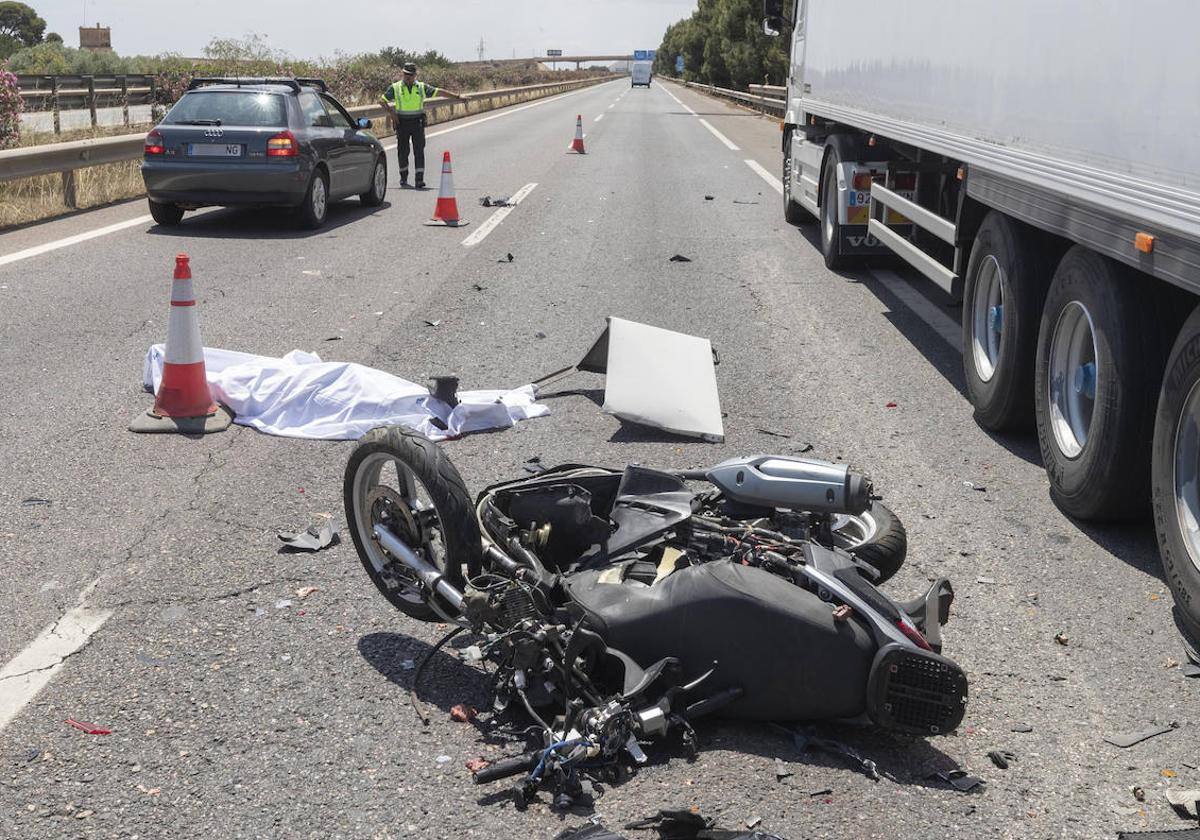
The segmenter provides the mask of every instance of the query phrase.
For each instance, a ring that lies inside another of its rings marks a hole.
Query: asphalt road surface
[[[655,747],[651,765],[596,798],[594,814],[612,827],[667,807],[695,807],[732,827],[754,817],[786,837],[1113,837],[1118,829],[1185,827],[1162,798],[1165,789],[1200,787],[1197,686],[1181,674],[1182,649],[1149,527],[1098,528],[1069,521],[1051,504],[1033,436],[995,437],[975,426],[963,389],[953,307],[924,281],[887,270],[826,271],[812,230],[785,225],[778,191],[779,135],[775,122],[666,83],[633,91],[621,80],[507,112],[439,127],[429,143],[432,185],[442,150],[452,150],[465,231],[424,227],[437,193],[392,189],[383,208],[337,205],[325,230],[300,233],[274,212],[210,210],[171,230],[152,226],[138,201],[10,232],[0,237],[0,466],[0,663],[13,661],[46,628],[68,634],[64,614],[98,629],[0,733],[0,835],[15,837],[549,837],[587,815],[553,813],[545,802],[518,813],[498,786],[474,787],[462,762],[515,749],[493,734],[449,720],[453,703],[485,701],[483,675],[448,652],[433,658],[424,691],[433,721],[423,728],[408,700],[408,668],[443,632],[395,613],[369,583],[349,542],[341,508],[342,469],[353,444],[276,439],[241,427],[203,439],[129,434],[125,425],[151,402],[139,385],[146,347],[164,340],[172,256],[190,253],[207,345],[278,356],[296,347],[414,378],[457,372],[465,388],[516,386],[577,360],[611,314],[711,338],[722,356],[717,372],[728,440],[722,445],[689,442],[623,424],[598,409],[601,377],[579,373],[545,395],[551,416],[444,445],[472,489],[521,473],[526,460],[693,467],[752,452],[811,453],[866,470],[909,528],[909,560],[887,589],[908,598],[946,574],[959,595],[944,644],[969,673],[972,694],[965,723],[955,735],[915,742],[839,725],[818,728],[876,761],[885,778],[873,782],[833,755],[797,753],[791,741],[764,725],[705,724],[698,760]],[[346,540],[319,554],[281,554],[275,532],[330,512]],[[476,246],[461,244],[493,211],[477,206],[479,196],[509,194],[535,182],[530,195]],[[1179,728],[1124,750],[1102,737],[1172,722]],[[958,767],[985,778],[987,785],[963,794],[928,776]],[[588,155],[567,156],[576,114],[583,114]],[[12,255],[111,226],[111,232],[18,259]],[[66,726],[69,717],[112,730],[100,737]],[[991,749],[1015,755],[1007,771],[992,766]],[[776,757],[793,772],[777,782]]]

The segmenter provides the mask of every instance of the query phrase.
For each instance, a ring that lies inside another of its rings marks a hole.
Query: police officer
[[[397,151],[401,186],[407,186],[409,149],[411,143],[415,166],[415,186],[419,189],[424,187],[425,160],[424,156],[426,115],[424,109],[424,101],[440,94],[457,99],[464,99],[458,93],[434,87],[423,82],[416,81],[417,68],[414,62],[408,62],[403,65],[403,79],[396,82],[383,94],[382,101],[394,109],[394,121],[398,146]]]

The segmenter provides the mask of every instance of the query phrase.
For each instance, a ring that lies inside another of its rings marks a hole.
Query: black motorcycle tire
[[[470,495],[460,474],[436,443],[410,428],[399,426],[374,428],[362,438],[348,460],[344,475],[343,494],[347,524],[361,562],[375,586],[397,609],[418,620],[437,622],[443,619],[429,604],[405,599],[385,582],[369,559],[368,546],[372,541],[370,534],[361,532],[355,508],[355,486],[359,470],[372,455],[383,454],[403,464],[421,484],[432,502],[440,522],[448,563],[440,569],[446,581],[462,590],[466,576],[475,577],[482,569],[482,542]],[[453,612],[448,605],[438,602],[444,612]]]
[[[881,577],[874,583],[881,583],[892,577],[901,567],[906,556],[907,546],[906,531],[898,516],[892,511],[878,502],[874,502],[870,510],[860,515],[846,518],[843,527],[835,529],[835,544],[856,558],[867,563],[879,571]],[[861,537],[865,530],[865,538]]]

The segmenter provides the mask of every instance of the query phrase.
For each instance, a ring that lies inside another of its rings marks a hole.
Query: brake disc
[[[390,530],[404,543],[420,553],[424,551],[424,542],[421,528],[413,514],[407,500],[391,487],[379,485],[368,493],[366,501],[370,519],[370,534],[373,539],[373,530],[376,525],[382,525]],[[402,589],[418,594],[421,590],[418,580],[411,570],[387,551],[382,544],[377,542],[380,551],[390,560],[381,572],[380,577],[391,590]]]

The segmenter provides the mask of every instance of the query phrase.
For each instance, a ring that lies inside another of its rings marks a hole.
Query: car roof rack
[[[295,81],[302,85],[320,88],[322,92],[328,92],[328,88],[326,83],[323,79],[317,78],[296,77]]]
[[[287,78],[253,77],[196,77],[191,80],[188,87],[189,91],[207,85],[221,84],[239,87],[253,85],[283,85],[298,93],[300,89],[300,80]]]

